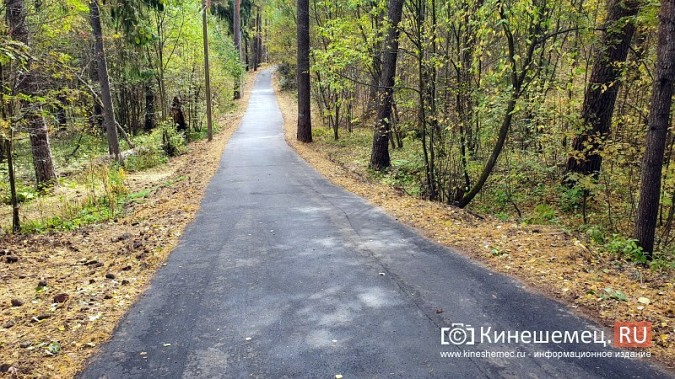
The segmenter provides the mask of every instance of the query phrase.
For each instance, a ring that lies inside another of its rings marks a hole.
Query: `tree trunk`
[[[173,100],[171,110],[174,126],[178,132],[182,132],[188,135],[188,130],[183,111],[181,101],[176,95]]]
[[[249,69],[249,47],[248,38],[243,37],[244,55],[244,61],[245,69],[248,73]]]
[[[381,38],[383,30],[382,23],[384,16],[383,12],[377,11],[377,3],[374,1],[368,11],[371,23],[375,32],[374,42],[368,48],[371,55],[371,68],[369,71],[370,79],[370,84],[368,90],[368,97],[366,106],[364,110],[364,117],[368,118],[375,113],[378,103],[377,97],[380,77],[381,77],[382,51],[381,45],[377,43]],[[362,34],[364,43],[368,42],[368,38],[364,30],[362,28]]]
[[[467,206],[480,191],[492,172],[497,162],[507,137],[511,125],[513,114],[518,97],[515,91],[512,94],[507,106],[502,124],[500,128],[496,144],[480,176],[470,191],[463,196],[457,204],[458,207],[463,208]]]
[[[103,122],[107,135],[109,152],[117,162],[122,162],[122,158],[120,152],[117,130],[114,113],[113,105],[106,59],[103,41],[103,37],[98,0],[90,0],[90,19],[93,31],[95,42],[94,48],[97,62],[98,73],[101,90],[101,97],[103,109]]]
[[[298,97],[298,114],[297,139],[302,142],[312,142],[311,118],[310,95],[310,67],[309,63],[310,43],[309,27],[310,23],[309,16],[309,0],[297,0],[298,17],[297,26],[297,41],[298,45],[297,56],[297,75]]]
[[[52,158],[47,125],[43,115],[42,104],[35,101],[21,100],[21,111],[27,124],[27,129],[29,133],[36,180],[38,188],[50,187],[56,184],[56,175]],[[23,0],[6,0],[6,11],[10,38],[29,46],[29,32],[26,22],[26,10]],[[22,73],[18,73],[14,90],[14,94],[22,94],[32,97],[38,94],[36,81],[29,62]]]
[[[255,60],[254,71],[257,71],[262,61],[262,44],[261,27],[261,23],[260,6],[256,6],[256,10],[257,12],[256,16],[255,31]]]
[[[585,93],[581,117],[585,129],[575,137],[572,144],[573,152],[567,163],[567,174],[597,175],[600,170],[602,161],[601,152],[603,143],[610,131],[612,117],[619,86],[619,80],[623,69],[622,64],[626,59],[630,46],[630,42],[635,30],[635,24],[633,19],[637,14],[641,5],[641,0],[609,0],[607,4],[608,13],[603,33],[592,69],[590,79]],[[568,186],[576,185],[576,181],[569,177],[565,179]]]
[[[253,71],[257,71],[259,62],[258,61],[258,50],[257,27],[257,23],[258,19],[257,16],[255,16],[253,28],[254,33],[253,34],[252,58],[252,61]]]
[[[651,260],[654,247],[654,240],[661,187],[663,161],[670,118],[670,113],[673,94],[673,82],[675,78],[675,0],[663,0],[661,4],[659,29],[658,34],[657,66],[652,91],[651,106],[648,118],[648,127],[646,141],[646,148],[642,164],[642,177],[639,201],[635,226],[635,236],[647,257]]]
[[[8,174],[9,178],[10,192],[10,197],[12,209],[12,228],[14,232],[20,232],[19,206],[17,196],[15,174],[14,170],[14,166],[12,154],[12,141],[13,137],[11,134],[9,138],[4,140],[4,146],[7,153]]]
[[[145,86],[145,112],[144,129],[147,131],[151,131],[155,126],[155,95],[153,90],[151,84],[147,83]]]
[[[263,56],[263,50],[262,29],[262,20],[260,12],[260,7],[258,7],[257,31],[258,45],[258,64],[260,65],[264,61]]]
[[[95,93],[93,97],[93,101],[92,116],[90,122],[91,128],[98,127],[103,127],[103,111],[101,105],[99,101],[100,97],[100,92],[93,90]],[[99,82],[98,66],[97,61],[95,58],[96,56],[95,47],[94,49],[92,45],[92,52],[94,57],[91,61],[89,68],[90,72],[90,79],[94,82]]]
[[[526,40],[530,41],[526,53],[522,59],[522,64],[520,70],[518,69],[516,47],[516,41],[507,22],[501,24],[506,36],[509,54],[508,57],[511,67],[511,93],[499,131],[497,141],[489,158],[480,176],[471,189],[460,200],[457,204],[458,207],[463,208],[467,206],[475,197],[479,193],[494,169],[504,145],[510,129],[517,102],[522,94],[534,56],[535,51],[540,42],[543,43],[544,39],[538,42],[537,39],[543,32],[543,27],[548,20],[543,17],[546,13],[543,6],[536,6],[537,16],[528,29],[530,32],[527,36]],[[502,6],[500,13],[502,20],[508,20]],[[541,0],[542,5],[547,2],[545,0]]]
[[[398,25],[401,20],[403,7],[405,0],[389,0],[388,5],[388,20],[390,24],[383,46],[382,71],[381,77],[379,82],[378,97],[378,108],[370,162],[371,167],[376,170],[381,170],[390,166],[391,164],[388,147],[391,129],[392,108],[393,98],[393,90],[395,79],[398,48],[398,41],[400,32]]]
[[[241,9],[241,0],[233,0],[234,4],[233,19],[233,40],[235,48],[238,54],[240,61],[242,57],[241,34],[241,23],[240,19]],[[241,98],[241,78],[235,78],[234,93],[234,99],[236,100]]]

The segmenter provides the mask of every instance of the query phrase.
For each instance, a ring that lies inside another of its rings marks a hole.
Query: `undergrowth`
[[[569,188],[556,182],[558,177],[555,167],[540,167],[520,156],[518,161],[509,163],[513,166],[508,170],[496,169],[492,178],[468,209],[476,213],[493,216],[503,221],[519,223],[525,225],[553,225],[570,232],[603,253],[628,263],[648,266],[656,270],[675,269],[675,250],[669,248],[654,252],[651,262],[633,239],[626,237],[625,231],[630,229],[628,224],[616,221],[610,224],[597,215],[603,205],[588,195],[599,188],[592,183],[583,183],[586,187]],[[372,171],[368,166],[372,141],[372,131],[368,128],[356,128],[351,134],[342,129],[338,140],[333,139],[333,130],[326,128],[314,128],[313,133],[314,141],[324,150],[331,160],[354,172],[397,189],[406,194],[417,197],[424,197],[425,181],[424,163],[419,153],[421,142],[413,136],[403,138],[403,148],[390,149],[392,167],[383,171]]]
[[[57,188],[39,191],[35,188],[32,165],[26,152],[28,141],[17,140],[15,151],[15,170],[17,174],[17,195],[20,205],[21,233],[41,233],[53,230],[73,230],[85,225],[106,221],[123,216],[127,204],[140,201],[150,194],[148,189],[135,193],[129,193],[125,181],[126,173],[137,173],[157,167],[168,162],[170,158],[187,152],[188,141],[195,141],[207,138],[206,129],[190,130],[188,135],[177,131],[169,122],[159,124],[153,131],[131,137],[136,148],[125,158],[123,167],[102,158],[108,153],[104,137],[101,133],[87,131],[55,134],[52,139],[53,156],[60,176]],[[3,161],[0,165],[0,201],[4,208],[0,225],[0,233],[11,228],[10,192],[7,177],[7,166]]]

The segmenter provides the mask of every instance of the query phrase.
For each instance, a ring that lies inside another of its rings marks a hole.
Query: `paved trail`
[[[441,345],[441,327],[450,327],[451,323],[471,324],[480,340],[479,327],[503,331],[573,331],[596,330],[594,325],[573,315],[560,304],[525,290],[516,281],[490,271],[417,235],[363,200],[332,185],[305,164],[283,140],[281,115],[271,86],[270,70],[258,75],[246,115],[222,157],[220,169],[211,182],[196,220],[186,229],[181,242],[153,280],[150,288],[122,321],[111,340],[80,375],[84,378],[331,378],[340,373],[346,378],[514,378],[669,377],[665,373],[639,361],[617,358],[589,359],[550,359],[533,357],[534,351],[612,351],[596,344],[582,345],[478,343],[472,346]],[[525,358],[442,358],[440,352],[485,351],[525,353]]]

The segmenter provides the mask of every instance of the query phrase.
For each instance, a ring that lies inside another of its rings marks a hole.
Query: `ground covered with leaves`
[[[97,347],[108,339],[117,323],[147,286],[153,274],[165,261],[187,224],[192,220],[198,209],[206,186],[217,170],[223,150],[243,114],[253,78],[249,77],[246,95],[233,112],[222,117],[218,122],[221,130],[211,142],[201,141],[190,144],[187,153],[153,169],[128,175],[124,180],[129,192],[143,195],[126,204],[125,215],[104,223],[96,223],[65,232],[54,231],[37,234],[0,235],[0,280],[3,286],[0,292],[0,376],[42,378],[72,378],[83,366],[87,358],[97,351]]]
[[[611,336],[611,329],[616,321],[651,321],[653,326],[652,347],[648,349],[654,357],[671,369],[675,367],[675,271],[672,267],[646,268],[621,255],[605,251],[568,232],[552,226],[505,222],[495,217],[474,214],[467,211],[435,202],[426,201],[410,195],[400,188],[387,184],[387,179],[370,172],[367,166],[370,139],[356,152],[350,144],[331,141],[332,131],[320,130],[320,122],[315,122],[315,138],[312,144],[298,143],[294,135],[297,122],[296,101],[292,94],[280,91],[277,83],[276,87],[285,122],[286,139],[304,159],[333,183],[369,200],[400,221],[414,227],[427,237],[469,256],[493,269],[521,280],[532,290],[541,292],[564,302],[577,311],[609,328],[607,335]],[[343,132],[342,139],[363,138],[363,133],[350,136]]]

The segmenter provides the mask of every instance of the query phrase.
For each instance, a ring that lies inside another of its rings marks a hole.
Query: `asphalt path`
[[[81,378],[333,378],[339,374],[347,378],[656,378],[673,376],[645,360],[596,356],[613,355],[620,351],[592,342],[603,334],[609,340],[612,332],[574,314],[562,304],[528,290],[515,280],[491,271],[446,248],[429,241],[360,198],[330,184],[302,160],[284,141],[281,116],[271,84],[271,70],[259,73],[244,118],[224,152],[219,169],[207,189],[201,208],[166,263],[154,276],[150,287],[119,324],[113,337],[89,363]],[[597,357],[573,358],[590,352]],[[562,342],[557,332],[568,335]]]

